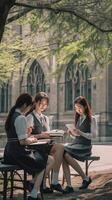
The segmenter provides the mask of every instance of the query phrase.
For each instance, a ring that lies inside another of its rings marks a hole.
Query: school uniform
[[[50,129],[49,124],[49,120],[47,116],[41,113],[42,114],[39,114],[35,111],[34,111],[28,115],[27,118],[27,123],[30,124],[31,128],[32,126],[32,135],[37,135],[43,133],[41,132],[49,131]],[[48,155],[52,147],[52,140],[51,143],[46,146],[44,146],[38,150],[41,152],[43,152],[43,154],[46,154],[47,153]]]
[[[47,116],[41,113],[42,114],[38,114],[35,110],[27,116],[27,123],[30,124],[31,128],[32,126],[32,134],[41,134],[41,132],[48,131],[50,130],[49,124],[49,120]]]
[[[28,173],[32,174],[36,173],[40,173],[42,170],[46,168],[47,158],[47,156],[42,155],[39,151],[38,157],[35,158],[35,156],[31,151],[26,148],[26,146],[20,144],[20,140],[28,138],[27,137],[27,124],[26,117],[17,109],[16,108],[15,112],[12,117],[11,122],[10,129],[11,130],[7,131],[7,143],[5,147],[4,155],[4,159],[5,163],[12,164],[16,164],[27,171]]]
[[[78,136],[75,136],[72,143],[65,144],[65,148],[64,146],[65,152],[66,152],[72,156],[74,158],[80,161],[84,161],[86,158],[86,157],[91,155],[91,151],[92,147],[91,143],[91,139],[90,138],[92,137],[86,137],[86,133],[88,135],[90,134],[91,135],[93,131],[91,131],[91,122],[88,117],[84,116],[84,117],[81,122],[80,117],[76,125],[76,129],[78,129],[83,133],[84,133],[85,137],[84,137],[82,133],[82,135]]]

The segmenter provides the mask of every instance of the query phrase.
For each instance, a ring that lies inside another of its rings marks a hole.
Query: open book
[[[65,126],[70,130],[74,130],[75,129],[75,125],[73,124],[66,124]]]
[[[65,125],[70,132],[74,134],[74,129],[76,129],[74,124],[67,124]],[[74,136],[71,134],[69,135],[73,138],[75,138],[75,134]]]
[[[53,137],[59,136],[57,137],[65,135],[64,134],[64,130],[54,129],[49,131],[51,137],[52,137],[55,136]]]
[[[51,139],[39,139],[38,141],[30,144],[30,146],[38,145],[45,144],[49,144],[51,141]]]
[[[52,145],[52,140],[50,139],[39,139],[41,140],[36,141],[38,142],[32,143],[29,145],[27,145],[27,148],[31,150],[40,150],[45,153],[49,151],[51,147],[50,145]]]

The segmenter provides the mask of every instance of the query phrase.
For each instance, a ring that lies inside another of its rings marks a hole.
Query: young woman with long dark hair
[[[73,167],[78,173],[82,178],[83,180],[82,184],[79,189],[86,189],[91,182],[91,178],[86,176],[85,175],[82,169],[78,163],[77,160],[81,161],[85,161],[86,157],[90,156],[91,154],[92,145],[91,144],[91,139],[96,132],[97,130],[97,126],[95,117],[92,116],[90,107],[88,103],[86,98],[82,96],[80,96],[75,99],[74,103],[75,117],[75,121],[73,130],[68,130],[68,133],[74,137],[73,142],[71,143],[65,144],[65,151],[63,164],[63,168],[65,176],[67,182],[67,186],[64,191],[66,193],[74,192],[73,191],[73,189],[71,185],[70,172],[69,165]]]
[[[42,200],[41,194],[40,192],[40,188],[42,181],[48,157],[47,153],[46,155],[39,153],[38,152],[38,157],[33,154],[30,150],[26,149],[26,145],[28,145],[32,143],[37,141],[37,139],[36,138],[32,136],[28,136],[27,131],[27,121],[25,115],[31,108],[33,101],[32,103],[32,98],[29,94],[25,93],[20,95],[17,99],[15,104],[11,109],[6,120],[5,127],[7,135],[7,142],[4,153],[4,159],[5,163],[14,164],[16,164],[26,170],[29,174],[33,174],[34,176],[34,186],[31,191],[30,195],[27,200]]]

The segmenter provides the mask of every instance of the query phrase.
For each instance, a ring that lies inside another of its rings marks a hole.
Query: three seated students
[[[53,144],[50,148],[48,152],[44,153],[41,151],[33,152],[33,156],[31,151],[28,152],[24,146],[35,142],[41,138],[50,138],[49,129],[49,121],[47,116],[42,113],[47,107],[49,103],[49,98],[47,94],[43,92],[39,92],[35,97],[35,106],[33,111],[29,115],[25,116],[26,113],[31,109],[32,105],[32,98],[29,94],[25,93],[20,95],[17,99],[14,106],[11,109],[9,113],[6,121],[5,126],[6,131],[8,140],[5,148],[4,157],[5,162],[11,164],[16,164],[26,170],[30,174],[34,174],[34,184],[29,196],[27,200],[42,200],[40,189],[41,184],[44,176],[45,168],[47,174],[53,167],[52,183],[50,188],[46,188],[45,183],[43,190],[46,192],[51,192],[54,190],[67,194],[73,192],[73,187],[72,189],[71,183],[69,165],[71,165],[81,176],[83,180],[82,184],[80,189],[86,189],[91,182],[91,177],[86,177],[80,166],[76,160],[84,161],[87,156],[91,155],[91,137],[92,133],[96,131],[96,122],[92,118],[90,108],[87,101],[84,97],[80,97],[76,98],[74,103],[75,111],[75,127],[73,132],[68,132],[74,136],[75,136],[73,143],[62,145],[64,144]],[[63,190],[61,186],[58,181],[58,178],[60,167],[63,161],[63,168],[65,176],[67,183],[67,187]],[[31,128],[28,133],[28,122]],[[93,130],[91,128],[92,124],[94,124]]]

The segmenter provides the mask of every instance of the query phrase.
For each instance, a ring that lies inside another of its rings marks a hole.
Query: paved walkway
[[[93,151],[92,149],[93,155],[100,156],[100,161],[97,161],[93,163],[90,167],[89,171],[94,171],[92,170],[96,171],[99,171],[107,169],[112,169],[112,158],[111,160],[112,154],[112,145],[93,145]]]
[[[112,169],[112,158],[111,160],[112,152],[112,145],[93,145],[93,155],[100,156],[100,161],[93,162],[90,167],[89,170],[89,172],[93,172],[97,171],[96,172],[104,170]],[[75,195],[74,193],[71,195],[63,196],[60,194],[55,193],[51,195],[45,195],[45,200],[53,200],[51,199],[58,200],[77,200],[80,199],[79,197],[78,199],[77,198],[77,192],[79,191],[75,190]],[[17,200],[22,200],[22,194],[20,190],[20,195],[18,192],[14,199]],[[60,177],[60,181],[62,178],[62,170],[61,168]],[[80,163],[82,167],[84,167],[84,163]],[[0,149],[0,153],[2,153],[2,149]],[[0,199],[2,198],[0,195]],[[83,199],[82,197],[81,200],[82,199]],[[76,183],[75,184],[76,186]]]

